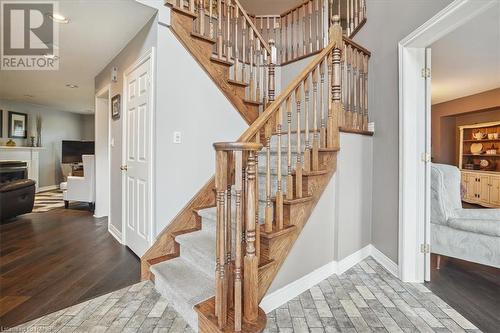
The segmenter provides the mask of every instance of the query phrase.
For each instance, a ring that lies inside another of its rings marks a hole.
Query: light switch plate
[[[173,143],[176,144],[181,144],[181,132],[177,131],[173,133]]]

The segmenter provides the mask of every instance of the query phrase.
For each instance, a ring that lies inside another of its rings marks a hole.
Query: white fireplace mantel
[[[27,162],[28,168],[28,178],[36,181],[36,190],[38,193],[39,185],[39,151],[43,150],[43,147],[29,147],[17,146],[13,147],[5,146],[0,146],[0,161],[18,161]]]

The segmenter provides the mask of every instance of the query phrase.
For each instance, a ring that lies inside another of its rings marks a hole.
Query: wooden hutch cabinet
[[[462,179],[462,183],[465,189],[465,194],[463,201],[470,203],[481,205],[485,207],[500,208],[500,122],[496,122],[468,125],[459,127],[460,136],[459,163],[458,167],[461,169]]]

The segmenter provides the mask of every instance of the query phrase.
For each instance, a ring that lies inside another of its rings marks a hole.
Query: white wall
[[[61,152],[63,140],[76,140],[93,139],[84,135],[85,130],[85,121],[89,116],[54,109],[49,107],[14,101],[0,99],[0,107],[3,111],[3,128],[1,142],[2,146],[8,141],[8,111],[13,111],[28,114],[28,139],[14,139],[17,145],[28,145],[29,136],[33,135],[36,136],[35,123],[37,114],[42,115],[42,144],[45,149],[40,151],[39,172],[39,187],[58,185],[64,180],[61,167]]]
[[[369,110],[371,119],[375,122],[376,131],[373,140],[374,170],[373,189],[376,194],[373,198],[372,244],[392,260],[398,263],[398,168],[399,164],[398,155],[398,52],[397,48],[398,42],[450,3],[453,0],[434,0],[430,1],[412,0],[367,0],[367,21],[354,40],[372,52],[369,67]]]
[[[156,16],[151,19],[124,48],[95,78],[95,89],[96,93],[105,87],[110,84],[111,98],[117,94],[123,95],[123,74],[133,63],[149,50],[157,45],[157,23]],[[111,180],[110,178],[112,192],[110,202],[111,226],[117,231],[122,231],[122,175],[120,168],[122,161],[122,118],[115,120],[111,120],[110,128],[112,144],[110,150]],[[118,69],[118,78],[117,82],[111,82],[111,69],[116,66]]]
[[[160,233],[210,178],[215,173],[215,152],[212,145],[218,141],[235,141],[247,127],[243,119],[200,66],[166,26],[159,25],[158,36],[158,63],[156,129],[156,236]],[[182,135],[182,144],[173,144],[173,131],[180,131]]]

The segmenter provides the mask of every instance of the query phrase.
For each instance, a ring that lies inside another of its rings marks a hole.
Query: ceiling
[[[432,61],[432,105],[500,87],[500,2],[493,7],[482,13],[431,45]]]
[[[240,3],[242,6],[248,13],[256,15],[270,15],[272,14],[277,15],[282,13],[304,2],[304,0],[240,0]]]
[[[0,71],[0,98],[26,102],[47,106],[60,110],[81,113],[93,113],[94,105],[94,78],[119,52],[149,20],[155,13],[154,9],[140,4],[134,0],[74,0],[72,1],[59,1],[59,12],[71,21],[67,24],[59,24],[59,70],[53,71]],[[68,88],[65,84],[76,84],[79,88],[73,89]]]

